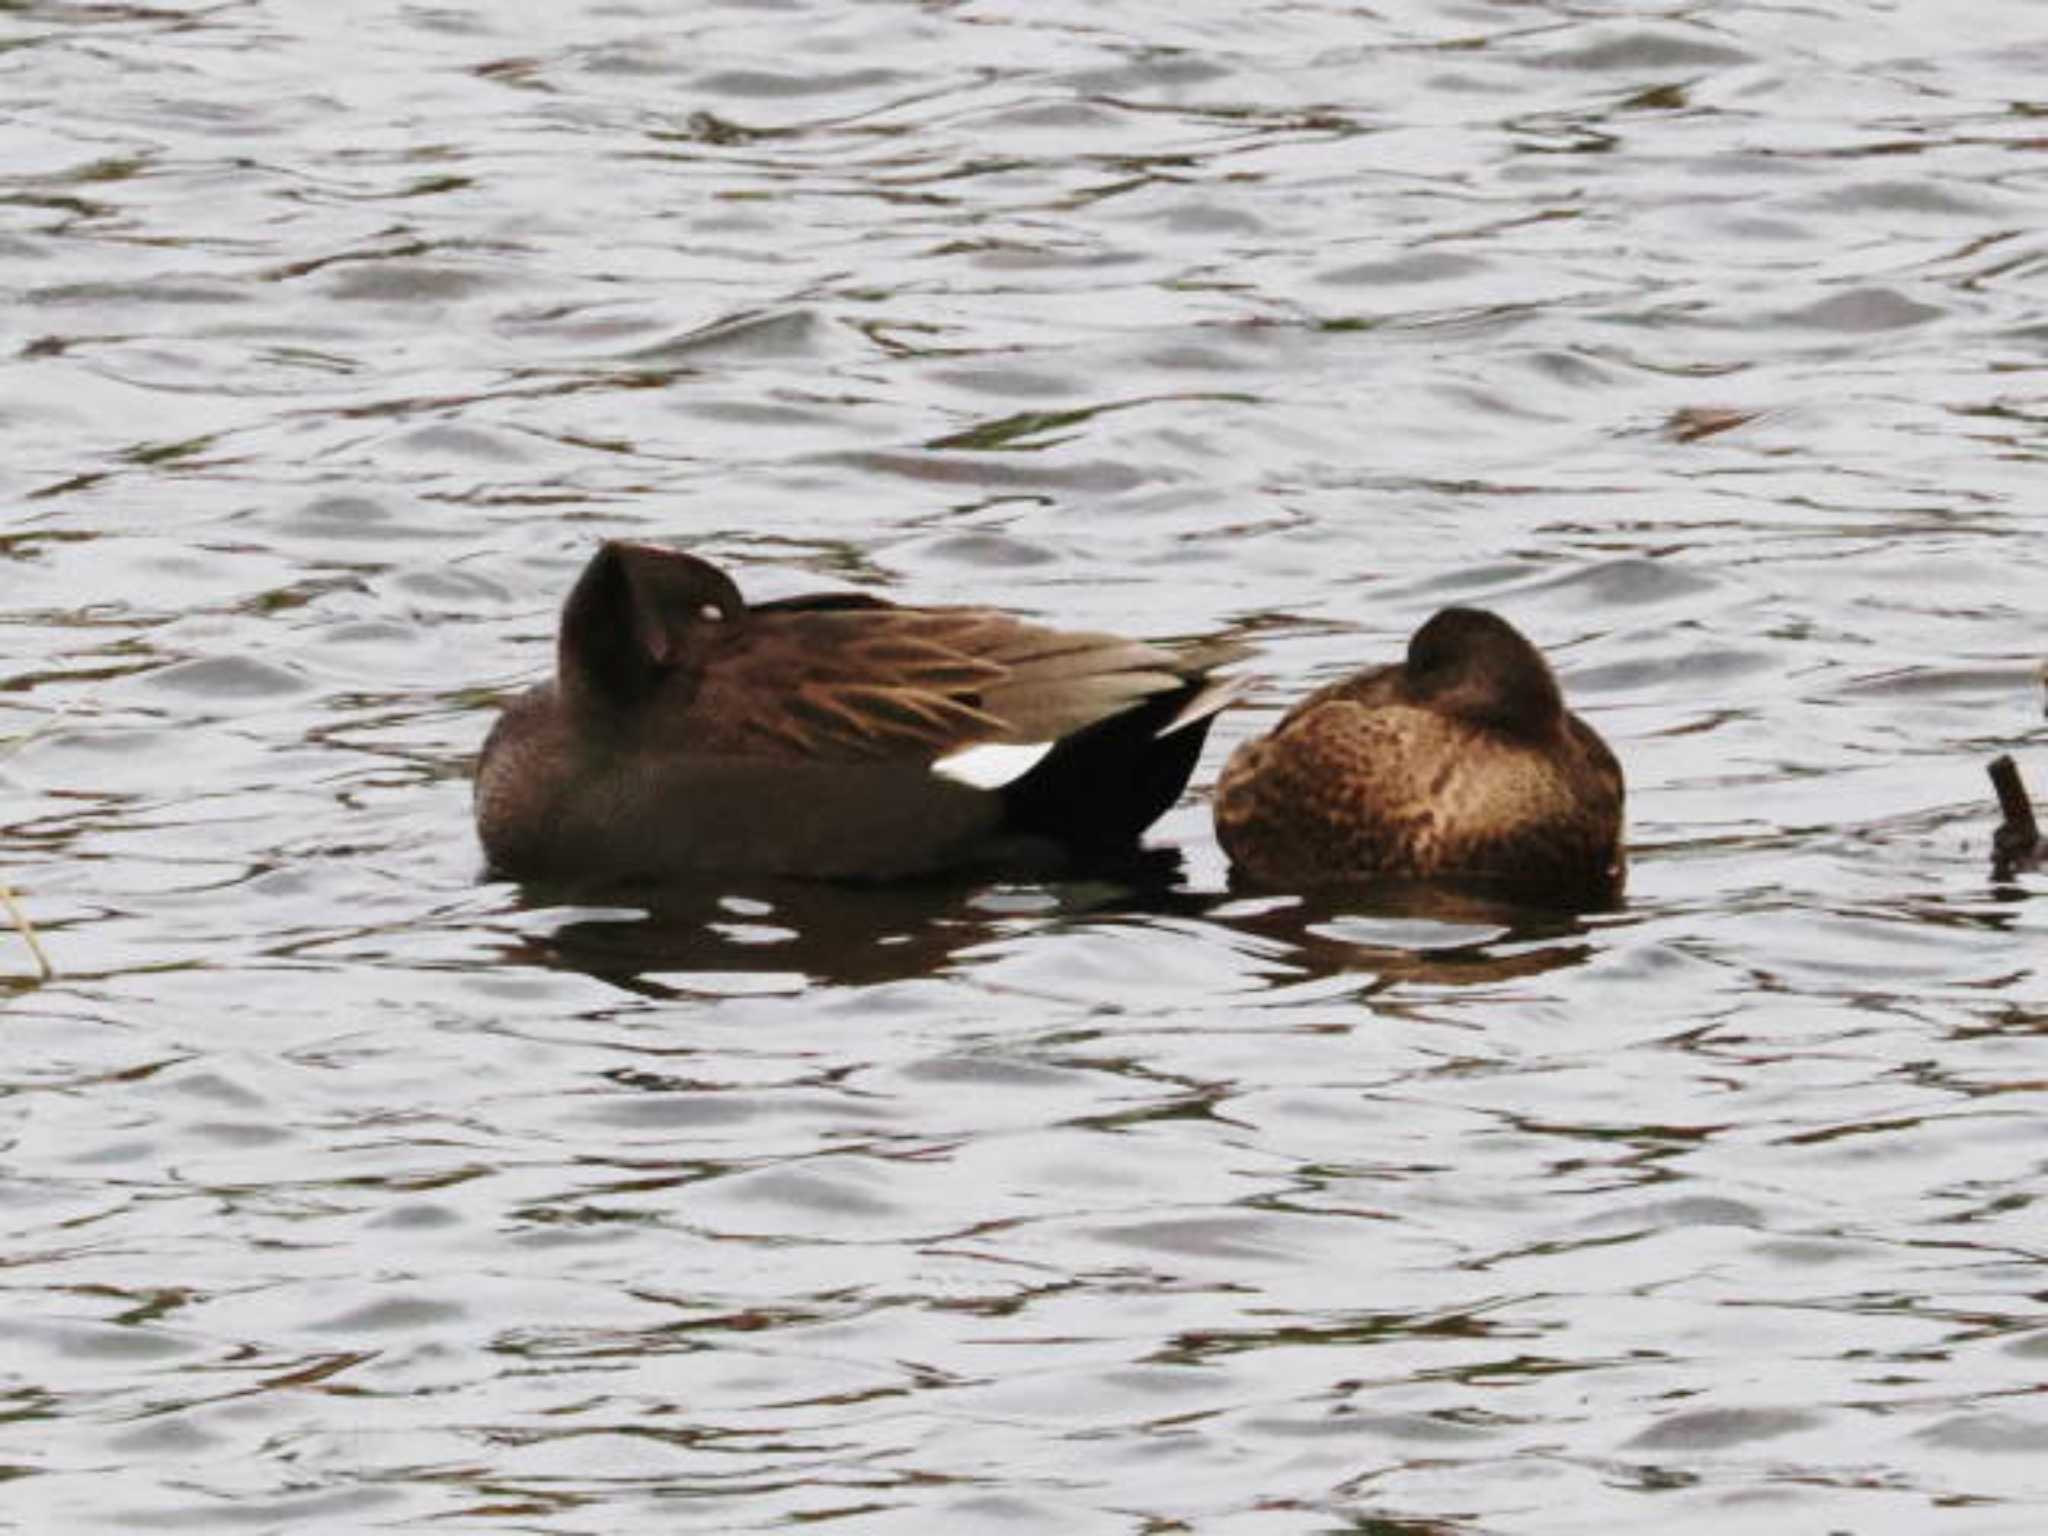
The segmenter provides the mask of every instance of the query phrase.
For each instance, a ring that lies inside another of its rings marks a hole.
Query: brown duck
[[[1224,768],[1213,805],[1218,836],[1236,871],[1254,883],[1284,887],[1378,879],[1469,879],[1560,904],[1592,903],[1618,896],[1623,882],[1623,775],[1614,755],[1592,728],[1566,709],[1558,684],[1540,652],[1510,624],[1488,611],[1456,607],[1441,610],[1415,632],[1403,662],[1364,670],[1312,693],[1286,714],[1269,736],[1241,745]]]
[[[835,593],[748,604],[722,570],[670,548],[610,541],[591,560],[564,604],[554,678],[511,701],[485,742],[476,777],[477,827],[492,870],[507,877],[585,883],[667,882],[713,872],[867,879],[1128,849],[1182,792],[1216,711],[1237,691],[1209,670],[1239,653],[1229,643],[1163,644],[1044,628],[983,607],[904,607],[864,594]]]

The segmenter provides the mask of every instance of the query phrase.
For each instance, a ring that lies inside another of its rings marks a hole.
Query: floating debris
[[[2001,755],[1989,765],[1988,772],[1998,796],[2003,819],[1993,836],[1993,873],[1995,879],[2004,880],[2021,870],[2032,868],[2039,863],[2041,855],[2039,830],[2033,806],[2013,759],[2008,755]]]
[[[4,906],[15,927],[28,946],[36,962],[41,978],[47,980],[54,976],[54,970],[32,924],[18,903],[12,889],[0,881],[0,904]]]
[[[1678,443],[1691,443],[1741,426],[1755,419],[1762,413],[1758,411],[1707,407],[1694,407],[1677,410],[1667,419],[1664,429],[1667,436]]]

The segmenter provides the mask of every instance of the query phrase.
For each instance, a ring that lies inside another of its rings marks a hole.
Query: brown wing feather
[[[814,740],[833,740],[856,756],[887,756],[891,752],[999,739],[1008,735],[1003,722],[956,695],[920,686],[896,683],[822,681],[813,678],[782,701],[789,714],[811,730]]]
[[[1271,735],[1238,748],[1218,783],[1215,816],[1220,841],[1234,861],[1258,877],[1275,880],[1337,878],[1346,872],[1404,874],[1435,831],[1435,810],[1430,794],[1449,743],[1441,719],[1415,711],[1361,709],[1334,685],[1302,700]]]
[[[1203,667],[1169,649],[1108,635],[1052,630],[982,609],[764,605],[745,616],[709,655],[690,711],[701,749],[747,755],[821,757],[848,760],[902,757],[935,758],[981,742],[1053,740],[1154,694],[1180,688]]]

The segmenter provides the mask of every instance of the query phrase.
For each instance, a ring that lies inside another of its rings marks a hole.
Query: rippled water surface
[[[2006,750],[2048,791],[2039,679],[2048,557],[2048,20],[2032,0],[1659,4],[943,3],[101,5],[0,3],[0,871],[38,923],[55,977],[0,928],[0,1527],[30,1531],[943,1531],[1578,1536],[1586,1532],[2037,1533],[2048,1518],[2048,1075],[2043,876],[1991,879],[1988,759]],[[665,913],[550,907],[479,876],[467,777],[498,698],[545,670],[560,596],[601,536],[667,537],[727,562],[755,595],[843,585],[1161,635],[1235,631],[1260,648],[1261,693],[1221,723],[1189,798],[1158,827],[1166,883],[696,891]],[[1256,899],[1229,892],[1204,800],[1224,753],[1312,683],[1394,651],[1419,618],[1450,599],[1498,607],[1542,644],[1631,775],[1632,894],[1606,915]]]

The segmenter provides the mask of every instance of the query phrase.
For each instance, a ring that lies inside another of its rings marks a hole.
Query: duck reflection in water
[[[1510,897],[1498,883],[1394,879],[1320,884],[1288,895],[1241,891],[1232,899],[1210,904],[1205,920],[1259,946],[1259,953],[1286,961],[1291,985],[1340,976],[1361,977],[1359,996],[1375,994],[1394,984],[1440,989],[1495,985],[1576,967],[1597,953],[1587,912]]]
[[[884,884],[828,882],[753,877],[619,896],[631,906],[561,909],[562,922],[546,931],[522,933],[505,957],[510,961],[588,974],[652,996],[697,992],[703,978],[721,977],[709,990],[782,990],[813,986],[869,986],[938,975],[971,960],[977,948],[1046,922],[1127,922],[1179,908],[1191,899],[1181,887],[1183,860],[1176,848],[1147,848],[1093,864],[1085,874],[1051,881],[996,881],[952,875]],[[560,894],[543,885],[526,887],[527,899],[539,906]]]

